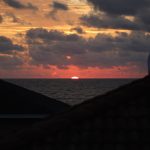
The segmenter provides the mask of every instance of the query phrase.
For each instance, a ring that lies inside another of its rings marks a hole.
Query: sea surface
[[[26,88],[40,93],[49,97],[54,98],[58,100],[66,103],[71,105],[75,105],[83,102],[84,101],[99,95],[101,95],[105,93],[122,85],[132,82],[135,79],[81,79],[77,80],[65,79],[7,79],[7,81]]]

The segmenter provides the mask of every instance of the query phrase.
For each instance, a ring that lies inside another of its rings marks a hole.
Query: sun
[[[80,78],[76,76],[74,76],[70,78],[73,80],[78,80]]]

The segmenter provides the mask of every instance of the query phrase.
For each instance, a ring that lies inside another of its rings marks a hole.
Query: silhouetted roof
[[[149,139],[150,128],[150,77],[146,77],[146,78],[135,81],[129,84],[107,93],[105,95],[99,96],[87,101],[80,105],[74,107],[69,111],[41,123],[36,124],[29,129],[24,130],[17,134],[11,136],[0,144],[3,149],[1,150],[26,150],[24,149],[30,150],[39,149],[44,150],[48,149],[53,150],[61,150],[59,149],[69,150],[73,149],[74,150],[115,150],[146,150],[150,149],[150,137]]]
[[[66,104],[55,100],[56,99],[49,98],[45,96],[40,94],[26,89],[13,84],[7,82],[2,80],[0,80],[0,115],[7,114],[16,114],[14,115],[21,114],[54,114],[62,112],[70,108],[69,105]]]

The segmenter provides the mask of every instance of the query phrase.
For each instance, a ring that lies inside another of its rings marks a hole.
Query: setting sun
[[[71,79],[76,80],[80,79],[78,78],[80,77],[74,76],[72,77],[71,78]]]

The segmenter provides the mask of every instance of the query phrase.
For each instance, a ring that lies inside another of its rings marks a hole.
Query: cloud
[[[50,65],[54,65],[60,68],[68,68],[68,66],[73,65],[83,68],[93,67],[106,68],[111,68],[113,67],[135,65],[139,67],[140,70],[144,65],[147,58],[147,55],[149,51],[150,35],[147,35],[142,32],[132,32],[131,34],[123,33],[118,33],[118,37],[113,37],[109,35],[105,34],[99,34],[94,38],[85,39],[77,34],[68,35],[62,32],[56,31],[49,31],[45,29],[38,29],[33,29],[28,31],[26,37],[28,45],[29,50],[29,54],[32,61],[29,63],[36,65],[42,65],[46,67]],[[69,59],[67,59],[67,56],[70,56]]]
[[[47,16],[51,17],[52,19],[57,20],[56,15],[58,11],[68,11],[69,9],[67,5],[59,2],[54,1],[50,6],[52,9]]]
[[[25,21],[19,17],[12,13],[7,13],[3,14],[3,16],[4,20],[3,18],[4,22],[6,18],[10,18],[9,19],[10,22],[19,24],[24,25],[31,25],[31,23]]]
[[[27,40],[28,38],[28,43],[36,42],[34,41],[37,40],[37,41],[42,40],[39,42],[45,42],[49,41],[47,42],[60,41],[65,41],[63,42],[68,41],[66,42],[71,41],[78,41],[82,38],[81,37],[75,34],[67,35],[62,32],[61,32],[57,30],[51,30],[49,31],[45,29],[41,28],[36,28],[38,29],[32,29],[28,30],[28,32],[26,34]]]
[[[12,13],[7,13],[4,15],[12,18],[12,22],[16,23],[20,23],[21,22],[19,18],[17,17]]]
[[[74,27],[76,28],[71,28],[71,31],[75,31],[79,34],[85,34],[84,30],[80,27]]]
[[[8,70],[12,69],[16,69],[20,67],[22,64],[23,66],[23,60],[19,57],[11,55],[0,55],[0,69],[7,70],[8,68]]]
[[[58,2],[54,1],[52,5],[50,6],[54,9],[57,10],[61,10],[65,11],[69,10],[68,6],[65,4]]]
[[[45,29],[39,29],[32,29],[27,32],[26,36],[27,42],[29,46],[29,53],[32,59],[32,62],[35,64],[42,64],[45,66],[50,64],[52,65],[56,65],[60,68],[62,68],[67,65],[68,62],[66,62],[66,55],[79,54],[85,53],[84,52],[84,43],[86,43],[86,41],[79,36],[75,34],[67,35],[62,32],[61,32],[54,30],[49,31]]]
[[[139,11],[144,11],[142,10],[146,9],[150,7],[150,1],[148,0],[131,0],[133,1],[129,0],[106,0],[108,1],[104,0],[87,0],[95,6],[95,8],[96,8],[102,11],[106,12],[110,14],[119,15],[134,15],[139,13]]]
[[[121,29],[133,30],[150,31],[150,1],[148,0],[131,0],[133,1],[128,0],[124,1],[125,0],[110,0],[106,1],[102,0],[87,0],[92,4],[93,4],[96,9],[97,10],[101,10],[99,11],[103,13],[97,13],[97,15],[93,14],[91,14],[87,16],[83,16],[82,15],[81,20],[83,24],[91,27],[102,28]],[[131,20],[126,18],[125,16],[132,17],[133,19]]]
[[[12,44],[14,43],[11,41],[12,40],[8,38],[3,36],[0,36],[0,53],[7,53],[5,54],[11,53],[15,51],[22,51],[25,49],[21,46],[16,44]]]
[[[32,4],[31,3],[27,3],[26,5],[19,2],[20,1],[14,0],[3,0],[7,5],[16,9],[25,9],[38,10],[38,8]]]
[[[91,15],[85,15],[80,18],[83,25],[90,27],[101,28],[116,29],[121,29],[136,30],[140,30],[140,26],[136,23],[135,22],[125,18],[126,17],[120,16],[116,16],[115,19],[111,16],[105,14],[101,15],[89,14]]]

